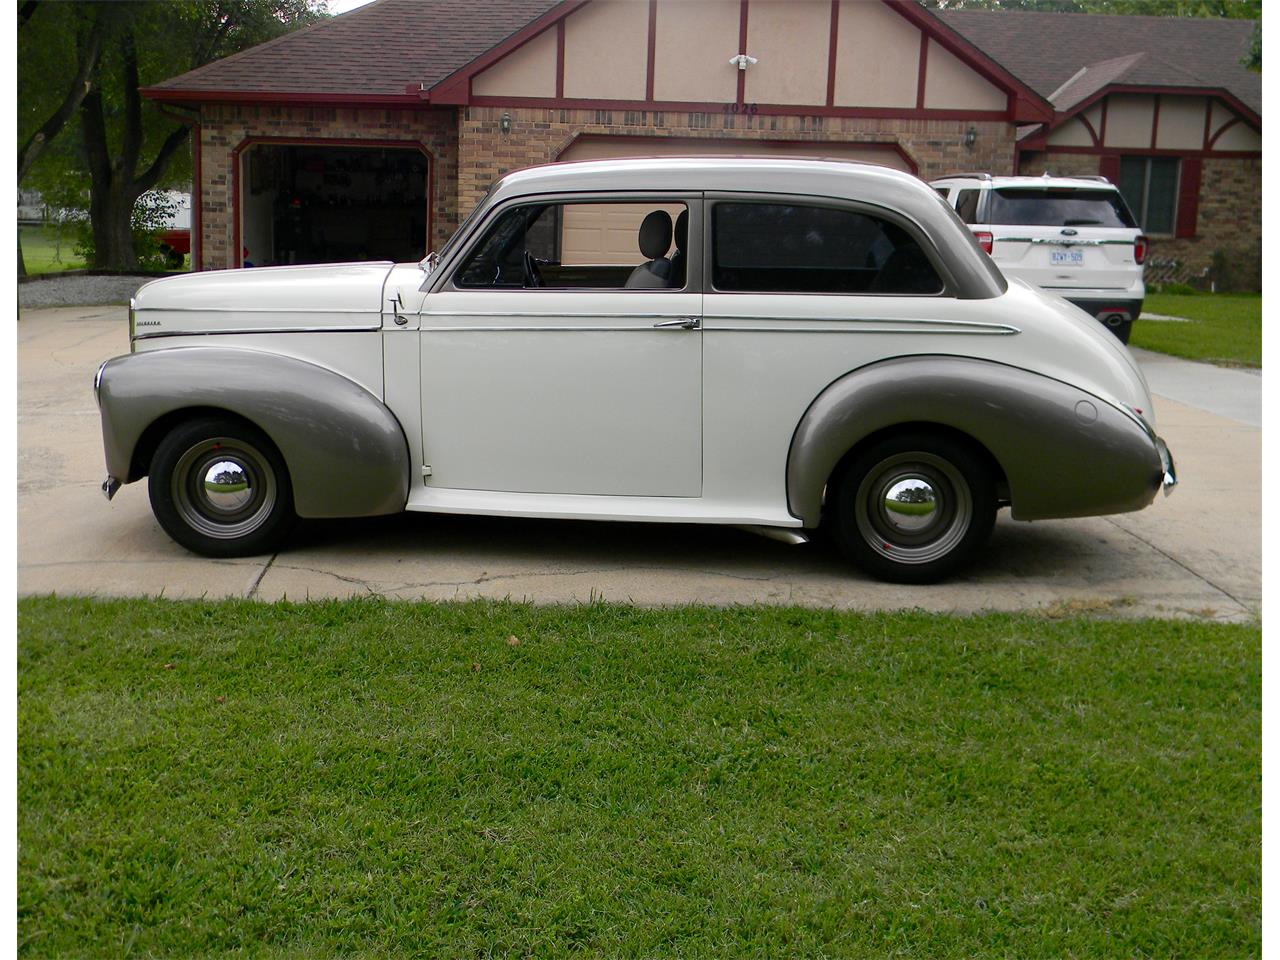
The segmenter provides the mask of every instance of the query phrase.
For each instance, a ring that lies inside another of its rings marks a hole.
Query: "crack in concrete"
[[[1112,517],[1104,517],[1107,523],[1137,540],[1167,559],[1213,589],[1225,596],[1247,614],[1251,614],[1254,608],[1227,589],[1221,586],[1136,532],[1123,526]]]
[[[696,571],[689,568],[664,567],[656,565],[594,568],[495,574],[483,573],[477,577],[457,580],[411,581],[384,582],[380,588],[375,588],[370,580],[342,575],[329,570],[293,564],[282,563],[277,565],[279,569],[313,573],[361,586],[374,595],[412,589],[423,589],[435,587],[454,587],[456,593],[462,586],[471,586],[523,578],[548,577],[564,577],[594,574],[606,574],[632,570],[644,570],[679,574],[696,573],[749,582],[768,583],[777,579],[772,576],[759,577],[713,571]]]
[[[273,554],[259,572],[250,587],[246,595],[247,600],[256,598],[259,588],[265,576],[275,562],[279,555],[278,552]]]

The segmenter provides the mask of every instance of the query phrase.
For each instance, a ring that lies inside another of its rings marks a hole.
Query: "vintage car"
[[[1127,350],[1080,310],[1021,283],[1008,284],[946,202],[920,180],[887,169],[850,163],[785,159],[662,159],[555,164],[511,173],[497,181],[442,250],[417,264],[365,263],[241,270],[162,279],[141,287],[130,309],[131,354],[104,362],[95,379],[107,460],[106,495],[145,476],[159,524],[181,545],[209,557],[264,553],[280,547],[296,518],[371,516],[403,511],[739,525],[798,543],[824,525],[848,558],[876,577],[907,582],[935,581],[965,563],[984,542],[1002,505],[1023,521],[1137,511],[1176,482],[1170,453],[1156,434],[1148,386]]]

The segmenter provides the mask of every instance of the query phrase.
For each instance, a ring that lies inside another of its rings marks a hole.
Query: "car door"
[[[522,199],[492,212],[450,274],[425,298],[419,326],[423,452],[429,487],[498,492],[698,498],[702,489],[701,281],[698,257],[685,258],[673,237],[680,212],[695,226],[685,248],[698,250],[700,205],[695,196]],[[668,217],[670,234],[661,256],[640,251],[637,223]],[[632,279],[637,267],[659,261],[657,272]],[[673,257],[684,262],[684,276],[671,275]]]
[[[888,211],[821,197],[707,194],[704,203],[705,440],[708,490],[750,488],[761,502],[785,502],[787,455],[796,426],[815,397],[837,378],[879,360],[961,342],[960,338],[937,335],[970,329],[945,278],[940,259],[915,226]]]

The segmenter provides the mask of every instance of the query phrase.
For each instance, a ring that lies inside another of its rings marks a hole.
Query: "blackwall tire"
[[[174,540],[194,553],[211,557],[241,557],[275,552],[296,525],[290,478],[285,463],[268,436],[250,425],[232,418],[205,417],[179,425],[161,441],[152,460],[148,483],[151,506],[159,523]]]
[[[829,489],[828,508],[833,536],[844,555],[874,577],[892,582],[918,584],[937,582],[965,565],[988,538],[994,523],[997,504],[994,476],[986,459],[963,440],[944,434],[911,433],[892,436],[873,444],[842,469]]]

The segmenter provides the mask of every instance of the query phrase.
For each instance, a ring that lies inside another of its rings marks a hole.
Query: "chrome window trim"
[[[742,191],[707,191],[703,208],[703,242],[704,284],[706,294],[762,296],[807,296],[912,299],[958,299],[958,281],[921,225],[898,211],[863,201],[836,197],[823,197],[799,194],[779,194]],[[914,239],[942,282],[942,290],[933,293],[921,294],[881,292],[800,291],[796,290],[722,290],[713,285],[713,210],[718,203],[747,203],[820,207],[840,210],[888,221],[904,230]]]

